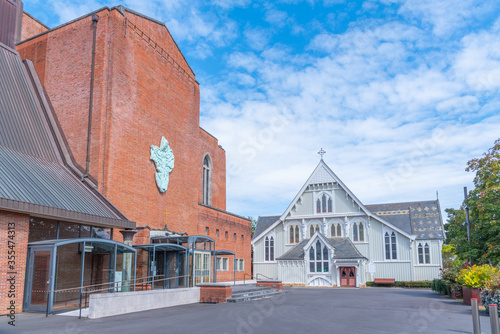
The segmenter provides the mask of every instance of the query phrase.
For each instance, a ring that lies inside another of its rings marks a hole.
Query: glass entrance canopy
[[[78,307],[83,289],[92,289],[92,285],[97,289],[107,289],[109,284],[110,291],[130,291],[132,285],[130,280],[135,280],[137,252],[134,248],[119,242],[111,240],[92,238],[77,238],[69,239],[45,240],[28,243],[28,253],[24,305],[24,309],[30,311],[46,311],[50,312],[60,310],[73,309]]]

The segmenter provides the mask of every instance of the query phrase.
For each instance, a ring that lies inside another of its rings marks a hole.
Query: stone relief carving
[[[160,192],[162,193],[166,192],[168,186],[169,180],[169,173],[173,170],[174,166],[174,156],[173,152],[164,136],[162,136],[160,146],[151,145],[150,153],[151,151],[150,160],[154,161],[156,169],[155,177],[157,186]]]

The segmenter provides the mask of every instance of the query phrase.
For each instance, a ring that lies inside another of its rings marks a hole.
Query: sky
[[[318,151],[323,147],[325,162],[364,204],[433,200],[439,194],[441,208],[458,208],[462,203],[464,185],[472,190],[474,174],[464,171],[468,161],[485,153],[500,136],[500,1],[386,0],[346,1],[338,0],[308,1],[292,0],[274,1],[124,0],[120,3],[92,0],[24,0],[24,9],[51,28],[105,6],[123,5],[165,23],[196,75],[201,95],[201,127],[213,134],[226,151],[227,185],[227,210],[245,216],[281,215],[286,209],[319,162]]]

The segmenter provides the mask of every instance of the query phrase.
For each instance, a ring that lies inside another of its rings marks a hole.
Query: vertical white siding
[[[397,281],[412,281],[411,272],[411,262],[392,262],[386,261],[388,262],[376,262],[376,271],[373,278],[393,278]]]
[[[259,276],[259,280],[261,278],[263,278],[259,275],[263,275],[271,279],[278,279],[278,275],[277,264],[275,263],[254,263],[254,276]]]
[[[369,259],[369,244],[367,243],[354,243],[355,246],[362,255],[368,259]]]
[[[370,233],[369,240],[371,249],[370,250],[370,257],[371,255],[370,261],[383,261],[385,256],[384,249],[384,242],[382,232],[383,225],[379,222],[373,219],[372,218],[370,225],[371,225],[370,229]]]
[[[291,210],[291,216],[302,215],[310,215],[314,213],[313,197],[313,193],[311,192],[304,192],[302,196],[301,195],[301,200],[296,203],[295,210]]]
[[[306,284],[306,274],[305,261],[278,261],[278,279],[285,283],[302,284]]]
[[[359,208],[357,206],[357,204],[353,204],[353,202],[350,198],[346,199],[346,192],[342,189],[335,189],[334,194],[334,203],[335,213],[359,212]]]
[[[439,278],[440,272],[440,266],[432,265],[416,265],[414,269],[415,276],[415,280],[419,281],[428,280],[432,280],[436,278]]]

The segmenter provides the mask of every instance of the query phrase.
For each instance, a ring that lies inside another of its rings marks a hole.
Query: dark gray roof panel
[[[252,238],[256,238],[258,236],[262,233],[273,224],[281,217],[279,216],[259,216],[257,221],[256,224],[255,230]]]
[[[86,180],[83,182],[77,178],[78,172],[72,161],[68,161],[72,156],[57,125],[57,120],[47,101],[33,66],[30,62],[22,63],[18,54],[13,50],[0,43],[0,208],[32,214],[74,221],[90,222],[99,225],[126,228],[135,227],[135,223],[131,222]]]
[[[432,200],[430,201],[409,202],[399,203],[380,204],[370,205],[366,205],[366,208],[376,215],[406,232],[410,234],[415,234],[418,239],[444,239],[444,229],[438,200]]]
[[[55,161],[57,157],[51,143],[49,136],[44,127],[44,121],[38,111],[26,80],[20,59],[18,55],[5,47],[0,47],[0,145],[17,151],[48,160]]]
[[[340,237],[338,238],[329,238],[327,239],[329,243],[334,249],[334,259],[355,259],[366,258],[361,255],[352,242],[347,238]],[[291,249],[276,260],[304,260],[304,252],[303,247],[308,243],[310,239],[304,239]]]

